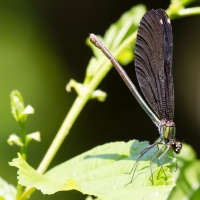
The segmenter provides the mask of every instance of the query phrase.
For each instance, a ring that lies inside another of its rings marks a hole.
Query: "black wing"
[[[160,119],[160,120],[164,119],[168,121],[173,121],[174,105],[173,77],[172,74],[172,61],[173,41],[172,30],[169,18],[168,17],[164,10],[160,9],[148,11],[143,17],[140,23],[136,42],[135,53],[135,65],[137,78],[142,91],[145,97],[150,105],[156,113]]]

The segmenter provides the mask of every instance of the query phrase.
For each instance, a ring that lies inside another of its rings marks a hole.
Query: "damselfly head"
[[[179,154],[182,148],[182,143],[178,141],[171,140],[170,142],[170,146],[176,154]]]

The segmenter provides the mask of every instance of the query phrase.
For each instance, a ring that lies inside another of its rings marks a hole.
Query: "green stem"
[[[178,16],[181,17],[185,17],[195,15],[199,15],[200,13],[200,7],[194,7],[196,8],[191,8],[183,9],[178,11]]]
[[[22,195],[23,187],[23,186],[19,184],[17,186],[17,193],[16,198],[17,200],[20,199],[21,193]]]
[[[26,138],[26,134],[25,123],[23,123],[19,122],[20,127],[20,131],[21,139],[23,144],[24,145],[20,147],[22,157],[23,157],[25,161],[27,156],[27,151]]]
[[[20,134],[21,138],[20,136],[23,146],[20,147],[20,151],[22,156],[24,159],[25,161],[27,157],[27,149],[26,140],[26,136],[25,123],[23,123],[19,122],[20,130]],[[23,190],[23,186],[19,184],[17,186],[17,192],[16,199],[19,199],[21,195]]]
[[[168,10],[167,8],[167,12],[171,20],[172,19],[181,18],[195,15],[199,15],[200,13],[200,7],[195,7],[193,8],[189,8],[177,10],[176,12],[172,12],[174,11],[169,8]]]

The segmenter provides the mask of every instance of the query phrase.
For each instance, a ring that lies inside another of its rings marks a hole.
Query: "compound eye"
[[[174,150],[176,147],[176,143],[175,142],[171,142],[171,145]]]
[[[179,154],[181,149],[179,148],[178,147],[175,151],[176,154]]]

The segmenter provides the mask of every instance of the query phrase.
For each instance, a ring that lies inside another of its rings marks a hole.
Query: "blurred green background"
[[[66,1],[49,1],[45,0],[28,1],[0,0],[0,89],[1,93],[0,104],[0,157],[1,161],[0,170],[0,176],[10,183],[16,186],[16,169],[7,165],[17,154],[19,148],[15,146],[9,147],[6,141],[11,133],[19,133],[18,127],[10,113],[10,94],[12,90],[17,89],[22,93],[26,104],[31,104],[35,109],[35,115],[28,117],[27,132],[41,131],[42,143],[30,142],[28,153],[28,161],[34,168],[38,166],[72,104],[76,96],[75,92],[67,93],[65,87],[71,77],[79,82],[83,81],[87,64],[92,54],[91,50],[85,45],[85,40],[89,33],[93,33],[103,35],[105,30],[113,23],[127,10],[139,3],[145,4],[147,9],[160,8],[167,9],[170,1],[122,1],[107,0],[95,1],[91,0],[83,1],[70,0]],[[145,113],[139,106],[114,69],[111,71],[98,88],[108,93],[105,103],[101,103],[96,100],[91,100],[86,106],[73,127],[50,167],[54,166],[96,146],[113,141],[127,141],[131,139],[147,140],[152,143],[158,136],[157,129]],[[192,145],[200,158],[200,148],[199,144],[200,134],[200,16],[193,16],[172,21],[174,41],[174,51],[173,66],[175,90],[175,121],[177,128],[177,138]],[[76,191],[61,192],[51,196],[44,196],[38,191],[33,194],[32,199],[53,199],[57,198],[84,199],[85,197]],[[135,75],[134,66],[132,62],[125,69],[138,87]],[[193,6],[200,6],[198,2]]]

